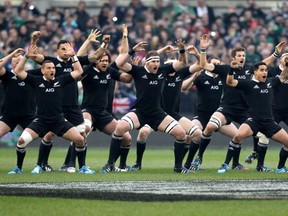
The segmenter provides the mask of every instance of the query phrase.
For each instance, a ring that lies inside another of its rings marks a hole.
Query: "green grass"
[[[251,200],[225,201],[155,202],[99,201],[93,200],[22,197],[14,197],[0,196],[0,216],[13,215],[47,215],[51,216],[56,215],[79,215],[83,216],[88,215],[156,215],[216,215],[251,215],[255,216],[262,215],[286,215],[288,209],[286,200],[255,201]],[[0,183],[44,182],[97,181],[161,180],[209,180],[244,179],[287,179],[287,175],[271,173],[259,173],[255,171],[256,164],[246,165],[251,169],[248,171],[230,171],[222,175],[217,174],[217,170],[225,158],[226,150],[208,149],[204,156],[203,166],[204,170],[191,175],[174,174],[172,170],[174,158],[172,149],[149,149],[149,146],[145,153],[143,161],[143,169],[139,172],[115,173],[111,173],[104,175],[98,172],[106,162],[108,154],[108,149],[98,148],[89,148],[87,156],[87,164],[93,169],[97,171],[95,175],[86,175],[62,173],[58,172],[48,173],[44,173],[37,175],[29,174],[37,160],[38,149],[34,148],[28,148],[24,164],[24,175],[7,176],[7,172],[15,165],[16,155],[14,148],[0,148]],[[58,169],[62,164],[66,153],[66,149],[54,147],[51,153],[49,162],[54,168]],[[278,161],[279,148],[275,147],[268,150],[266,158],[266,165],[271,168],[276,168]],[[135,149],[131,148],[127,164],[132,165],[135,160]],[[241,163],[245,158],[251,151],[244,149],[241,154]]]
[[[13,176],[7,175],[7,172],[15,166],[16,160],[16,156],[15,149],[11,148],[0,148],[0,183],[36,182],[48,182],[75,181],[118,181],[141,180],[191,180],[195,179],[200,180],[242,179],[258,179],[265,178],[269,179],[278,178],[287,178],[287,175],[277,175],[274,173],[259,173],[255,171],[256,164],[244,165],[250,168],[250,170],[245,172],[231,171],[223,175],[218,175],[217,170],[224,159],[226,154],[226,150],[208,149],[204,156],[204,160],[202,166],[206,170],[200,171],[192,175],[178,175],[173,173],[173,165],[174,161],[173,152],[171,149],[147,149],[144,155],[142,169],[140,172],[112,173],[105,175],[98,173],[107,160],[108,154],[108,149],[98,148],[89,148],[87,155],[87,163],[92,169],[97,171],[95,175],[76,175],[58,172],[48,173],[43,173],[40,175],[33,175],[29,173],[33,169],[37,159],[38,149],[34,148],[28,148],[23,166],[24,174],[22,175]],[[53,147],[50,157],[49,162],[56,170],[62,165],[66,153],[66,149]],[[267,153],[265,166],[275,169],[277,165],[279,149],[275,148],[270,148]],[[135,161],[135,149],[131,148],[128,159],[128,165],[132,165]],[[240,162],[244,162],[245,157],[250,153],[250,150],[246,150],[244,149],[241,154],[241,158]]]

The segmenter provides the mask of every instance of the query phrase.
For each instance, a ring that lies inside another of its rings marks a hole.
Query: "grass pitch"
[[[143,169],[139,172],[134,172],[102,174],[98,173],[106,161],[108,156],[108,149],[98,148],[89,148],[87,156],[87,164],[97,172],[93,175],[73,174],[63,173],[56,171],[49,173],[42,173],[38,175],[34,175],[30,173],[37,159],[38,149],[28,147],[24,165],[24,174],[11,176],[6,174],[15,166],[16,160],[15,148],[0,148],[0,184],[20,183],[55,182],[103,182],[126,181],[141,181],[146,180],[157,181],[161,180],[166,181],[219,180],[256,179],[280,179],[287,180],[288,174],[264,173],[259,173],[255,171],[256,161],[250,165],[245,165],[251,169],[248,171],[230,171],[224,174],[218,174],[217,170],[225,157],[226,149],[218,150],[209,148],[205,154],[202,166],[205,170],[187,175],[173,173],[173,165],[174,161],[172,149],[151,149],[147,148],[143,160]],[[13,196],[0,196],[0,215],[79,215],[133,215],[222,215],[251,215],[255,216],[260,215],[286,215],[288,208],[286,204],[287,200],[254,200],[196,201],[158,202],[113,201],[89,200],[79,198],[77,199],[48,198]],[[53,168],[58,169],[62,164],[66,153],[66,149],[54,147],[51,153],[49,162]],[[277,165],[279,148],[268,149],[265,166],[275,169]],[[133,165],[135,158],[135,149],[131,148],[128,160],[128,165]],[[244,165],[244,159],[251,151],[244,149],[241,154],[241,161]]]

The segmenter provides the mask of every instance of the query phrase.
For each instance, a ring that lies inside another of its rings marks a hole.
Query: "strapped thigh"
[[[170,134],[171,131],[179,124],[176,120],[172,120],[167,126],[164,130],[165,133]]]
[[[126,115],[122,117],[121,120],[126,121],[129,125],[131,130],[135,129],[134,128],[134,124],[133,120],[128,116]]]
[[[209,121],[209,123],[214,124],[217,128],[218,130],[222,125],[221,120],[216,116],[212,115]]]

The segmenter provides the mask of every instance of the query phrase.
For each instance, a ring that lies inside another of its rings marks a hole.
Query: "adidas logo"
[[[95,79],[99,79],[98,75],[96,75],[92,78]]]
[[[145,75],[141,77],[144,79],[148,79],[147,75]]]
[[[58,67],[62,67],[60,63],[59,63],[55,66]]]
[[[210,82],[209,81],[205,81],[204,84],[206,85],[210,85]]]
[[[44,88],[45,88],[45,85],[43,83],[39,85],[39,87]]]
[[[18,77],[15,76],[11,77],[11,79],[17,80],[17,78]]]
[[[254,89],[259,89],[259,87],[260,86],[256,85],[255,84]]]

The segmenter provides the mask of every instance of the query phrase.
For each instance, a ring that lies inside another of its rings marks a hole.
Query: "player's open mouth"
[[[266,79],[267,77],[268,76],[263,76],[263,79]]]

